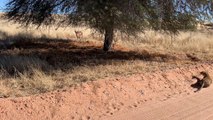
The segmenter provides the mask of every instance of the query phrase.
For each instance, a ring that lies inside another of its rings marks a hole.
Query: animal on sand
[[[197,79],[197,82],[191,86],[196,86],[198,89],[194,92],[197,92],[201,90],[202,88],[206,88],[210,86],[212,84],[212,80],[208,72],[204,71],[200,72],[200,73],[203,77],[201,80],[200,78],[196,76],[192,76],[193,79]]]

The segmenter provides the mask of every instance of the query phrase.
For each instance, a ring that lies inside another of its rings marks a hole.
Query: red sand
[[[197,73],[204,70],[208,70],[210,74],[213,73],[213,64],[202,64],[198,65],[193,65],[183,68],[179,68],[170,70],[162,71],[158,71],[151,73],[143,73],[135,75],[128,77],[110,78],[91,82],[84,83],[74,88],[67,90],[62,90],[28,97],[16,98],[0,99],[0,119],[23,120],[27,119],[34,120],[49,120],[47,119],[56,120],[69,120],[73,119],[78,120],[97,120],[102,119],[108,116],[113,116],[115,113],[125,111],[129,109],[133,109],[143,105],[148,102],[155,101],[164,101],[172,97],[174,98],[176,96],[193,94],[194,89],[189,86],[195,82],[195,81],[191,79],[192,74],[199,74]]]

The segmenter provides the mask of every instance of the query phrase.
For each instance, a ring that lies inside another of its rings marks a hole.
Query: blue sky
[[[2,10],[5,9],[5,4],[10,0],[0,0],[0,11],[4,11]]]

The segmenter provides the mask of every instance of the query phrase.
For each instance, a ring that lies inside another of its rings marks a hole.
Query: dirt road
[[[213,120],[213,85],[212,87],[204,89],[201,91],[195,94],[190,95],[186,97],[182,96],[183,97],[173,98],[168,100],[164,102],[160,102],[156,103],[157,102],[148,103],[139,108],[130,110],[125,112],[115,114],[113,117],[109,118],[105,118],[105,119],[116,120]]]

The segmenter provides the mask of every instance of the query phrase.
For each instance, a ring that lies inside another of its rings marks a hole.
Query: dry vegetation
[[[92,30],[80,27],[76,28],[72,27],[55,29],[58,27],[53,26],[49,28],[43,27],[36,29],[33,26],[29,28],[20,27],[20,25],[1,20],[0,23],[0,74],[0,97],[8,97],[25,96],[60,89],[77,85],[83,82],[106,78],[106,77],[125,76],[144,72],[145,71],[152,71],[160,69],[162,70],[169,69],[188,64],[194,64],[194,61],[202,62],[208,60],[208,61],[212,60],[213,46],[213,32],[209,31],[180,32],[179,36],[170,35],[163,33],[151,31],[147,31],[137,37],[128,36],[122,35],[119,33],[116,34],[116,41],[113,46],[113,50],[107,53],[102,52],[102,36],[92,31]],[[83,40],[77,40],[75,36],[75,30],[80,30],[83,32],[84,36]]]

